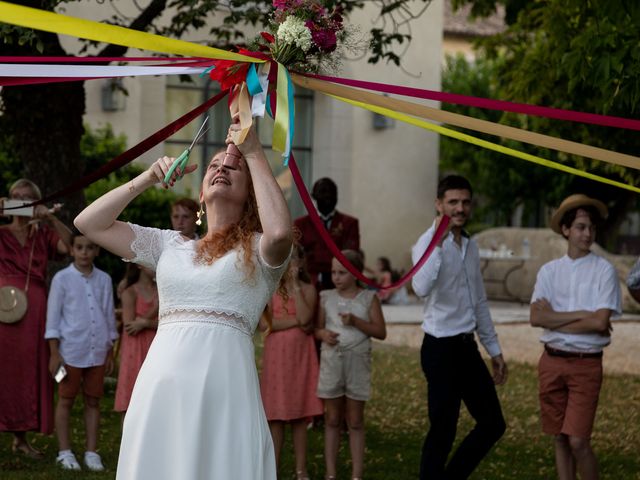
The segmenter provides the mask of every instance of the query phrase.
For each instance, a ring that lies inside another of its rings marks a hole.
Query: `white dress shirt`
[[[53,277],[48,299],[45,339],[59,339],[60,343],[59,351],[65,363],[75,367],[82,368],[103,365],[108,351],[118,336],[116,329],[112,283],[110,276],[103,271],[94,267],[91,273],[87,275],[80,272],[73,263]]]
[[[536,283],[531,301],[532,303],[541,298],[547,299],[555,312],[569,312],[583,310],[594,312],[600,309],[610,309],[615,317],[621,315],[621,293],[618,277],[615,269],[611,263],[595,254],[590,253],[583,257],[572,259],[567,255],[543,265],[538,273]],[[599,352],[610,343],[610,336],[593,333],[566,333],[545,329],[540,341],[559,350],[579,352]]]
[[[478,248],[475,241],[463,236],[461,247],[455,242],[453,233],[449,232],[441,247],[436,247],[427,261],[412,279],[412,286],[417,295],[425,298],[424,314],[422,326],[423,331],[435,337],[449,337],[464,333],[477,332],[480,341],[489,355],[493,357],[499,355],[501,351],[488,306],[481,273]],[[412,259],[414,264],[418,262],[434,235],[435,224],[418,239],[412,250]]]

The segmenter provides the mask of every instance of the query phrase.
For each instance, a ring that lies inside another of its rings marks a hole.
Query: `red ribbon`
[[[306,187],[303,181],[292,152],[289,159],[289,167],[295,184],[309,215],[311,221],[317,232],[336,259],[353,275],[358,279],[369,286],[379,290],[386,290],[396,288],[407,282],[424,264],[428,259],[435,248],[440,241],[445,232],[450,220],[449,216],[444,216],[435,232],[433,237],[419,261],[404,275],[400,279],[388,286],[383,286],[378,284],[365,276],[356,268],[350,263],[337,246],[321,221]]]
[[[457,104],[487,109],[505,111],[549,118],[625,129],[640,130],[640,120],[636,120],[620,117],[581,112],[500,100],[495,100],[484,98],[395,85],[312,74],[301,74],[314,78],[334,83],[381,92],[438,101],[446,103]]]
[[[161,57],[157,56],[153,57],[111,57],[89,56],[82,57],[60,56],[0,56],[0,63],[92,63],[115,62],[142,62],[151,61],[156,62],[160,60],[170,62],[212,61],[210,59],[195,57]]]
[[[57,198],[66,196],[74,192],[84,188],[129,163],[159,143],[163,141],[172,135],[194,119],[212,107],[225,96],[229,92],[223,91],[203,103],[155,133],[143,140],[135,146],[119,155],[106,164],[61,190],[27,206],[33,206],[45,203]]]

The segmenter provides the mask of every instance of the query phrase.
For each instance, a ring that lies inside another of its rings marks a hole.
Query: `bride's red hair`
[[[253,260],[253,247],[254,235],[263,231],[260,219],[250,170],[247,166],[248,188],[248,195],[240,221],[227,227],[223,231],[217,232],[212,235],[206,235],[201,241],[197,242],[196,253],[196,260],[210,265],[234,248],[240,247],[242,262],[248,280],[252,277],[255,271],[255,264]],[[282,296],[288,297],[284,284],[280,283],[278,291]]]

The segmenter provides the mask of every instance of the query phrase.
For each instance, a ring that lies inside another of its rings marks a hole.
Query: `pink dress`
[[[321,401],[316,395],[319,366],[313,336],[305,333],[299,328],[292,328],[270,333],[265,339],[263,355],[262,371],[260,380],[261,394],[267,419],[272,420],[286,421],[312,417],[323,414],[323,406]],[[275,319],[295,315],[295,302],[294,298],[289,298],[285,312],[282,298],[277,294],[272,297],[273,313]]]
[[[13,324],[0,323],[0,431],[37,431],[50,434],[53,430],[53,382],[48,370],[49,350],[44,337],[46,321],[47,297],[45,280],[48,259],[56,257],[59,237],[55,231],[42,224],[39,229],[32,238],[28,238],[25,245],[21,246],[18,240],[7,227],[0,227],[0,286],[9,285],[24,289],[32,245],[35,241],[28,294],[28,307],[24,318]]]
[[[134,335],[130,335],[123,330],[120,342],[120,360],[119,371],[116,390],[114,407],[114,411],[125,412],[128,408],[131,396],[139,371],[147,355],[147,353],[156,334],[156,330],[145,328]],[[136,292],[136,299],[135,312],[136,316],[144,316],[152,308],[156,305],[157,294],[148,300],[145,299],[139,291],[136,285],[133,286]]]

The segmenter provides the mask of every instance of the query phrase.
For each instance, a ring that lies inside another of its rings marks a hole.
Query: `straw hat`
[[[608,215],[608,209],[604,203],[596,199],[591,198],[583,194],[574,194],[564,199],[553,215],[550,222],[550,227],[555,233],[562,234],[562,231],[560,223],[563,217],[566,212],[576,208],[591,206],[595,207],[604,220]]]

